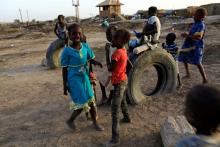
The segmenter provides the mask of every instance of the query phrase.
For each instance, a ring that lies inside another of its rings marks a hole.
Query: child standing
[[[111,58],[111,62],[108,70],[112,72],[111,81],[114,87],[112,101],[111,107],[112,115],[112,135],[111,139],[107,144],[106,146],[116,146],[120,144],[119,131],[119,111],[120,107],[121,107],[123,115],[123,119],[120,121],[123,123],[130,123],[130,118],[128,113],[127,104],[125,97],[126,96],[127,78],[126,71],[127,61],[128,59],[127,52],[124,46],[129,41],[130,37],[129,31],[123,29],[117,30],[113,36],[112,45],[112,46],[117,48],[115,52],[113,54]]]
[[[166,37],[166,41],[165,45],[163,42],[162,46],[166,51],[167,49],[167,52],[171,54],[176,62],[177,72],[178,85],[177,88],[178,89],[182,87],[182,85],[179,72],[178,62],[177,57],[178,59],[178,48],[175,42],[176,38],[176,37],[175,33],[169,33]]]
[[[206,86],[202,85],[198,85],[189,91],[186,98],[185,109],[185,115],[190,124],[196,129],[196,135],[189,136],[184,138],[177,143],[176,147],[219,147],[220,145],[220,131],[217,129],[220,125],[220,90],[214,87]]]
[[[111,57],[114,52],[117,49],[114,47],[112,47],[112,39],[114,34],[117,30],[118,29],[117,26],[111,26],[107,28],[106,33],[106,37],[108,42],[106,44],[105,48],[106,62],[107,68],[110,65],[111,61]],[[110,74],[106,68],[106,72],[103,72],[103,74],[101,78],[100,79],[100,85],[102,93],[102,97],[101,104],[105,104],[106,103],[110,104],[111,103],[111,99],[113,90],[111,88],[110,93],[108,98],[106,94],[106,88],[105,88],[109,83],[107,82],[111,82],[109,80],[111,77],[111,72]]]
[[[203,83],[207,83],[208,82],[207,77],[204,70],[202,63],[202,59],[204,51],[204,43],[203,41],[205,30],[204,18],[206,14],[206,10],[203,8],[198,8],[195,13],[194,16],[194,23],[191,28],[189,32],[190,33],[183,33],[182,36],[183,37],[187,39],[191,39],[191,41],[185,41],[185,42],[182,48],[183,48],[184,51],[185,48],[189,48],[189,44],[187,44],[187,42],[191,42],[194,47],[195,45],[195,49],[187,53],[181,53],[178,60],[181,62],[183,62],[186,70],[186,74],[185,78],[190,78],[190,74],[188,64],[192,64],[197,66],[203,79]]]
[[[98,62],[94,60],[94,54],[92,50],[88,45],[87,43],[83,43],[82,40],[82,31],[81,27],[77,24],[73,24],[68,28],[69,36],[71,42],[70,46],[65,47],[62,53],[61,58],[61,65],[63,68],[63,77],[64,95],[67,95],[67,91],[68,93],[69,91],[72,102],[71,105],[71,110],[72,108],[73,112],[69,119],[68,119],[66,123],[70,129],[71,128],[75,132],[76,128],[74,121],[79,114],[83,111],[87,112],[89,111],[93,121],[93,125],[96,130],[98,131],[102,131],[103,129],[97,122],[97,110],[96,108],[94,95],[91,84],[90,83],[88,71],[88,67],[87,63],[89,60],[92,64],[102,66],[101,63]]]

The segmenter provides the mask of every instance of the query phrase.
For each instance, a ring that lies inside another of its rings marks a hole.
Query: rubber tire
[[[172,56],[163,49],[157,49],[153,50],[148,50],[143,53],[139,56],[135,62],[133,67],[130,71],[129,73],[128,84],[128,98],[130,103],[133,104],[139,104],[146,100],[152,96],[157,94],[161,94],[173,92],[176,88],[177,80],[177,72],[176,63]],[[143,94],[140,87],[139,86],[139,82],[142,75],[146,68],[150,67],[153,65],[156,69],[158,77],[158,81],[156,86],[154,90],[151,94],[147,95]]]
[[[64,45],[65,45],[63,40],[59,39],[58,39],[54,41],[49,45],[49,46],[46,53],[46,60],[47,66],[51,69],[53,69],[59,66],[60,62],[60,58],[61,50],[63,49]]]

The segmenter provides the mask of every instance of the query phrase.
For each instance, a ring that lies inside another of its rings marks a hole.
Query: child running
[[[87,61],[88,62],[89,60],[92,64],[101,66],[102,68],[102,64],[94,60],[95,56],[92,50],[88,45],[87,43],[83,43],[82,38],[83,40],[83,35],[81,27],[77,24],[72,24],[68,29],[69,34],[69,38],[71,41],[70,46],[65,47],[62,53],[61,58],[61,65],[63,68],[63,77],[64,95],[67,95],[67,91],[68,93],[69,91],[72,102],[71,105],[71,110],[72,108],[73,112],[69,119],[65,122],[71,130],[76,131],[76,128],[77,129],[74,122],[77,116],[83,111],[87,112],[89,111],[92,119],[94,128],[98,131],[102,131],[103,127],[98,124],[97,121],[97,112],[96,108],[94,95],[91,84],[90,84]]]
[[[178,82],[177,89],[181,88],[182,86],[181,80],[179,72],[178,62],[177,58],[178,60],[178,48],[175,42],[176,38],[176,37],[175,33],[169,33],[166,37],[166,43],[163,43],[162,46],[166,51],[167,49],[167,52],[171,54],[176,62],[177,72],[177,76]]]
[[[219,128],[220,124],[220,90],[214,87],[203,85],[198,85],[189,91],[186,98],[185,109],[185,115],[190,124],[196,129],[196,135],[189,136],[184,138],[177,143],[176,147],[219,147],[220,145],[220,132],[218,128]]]
[[[112,46],[117,48],[115,52],[113,54],[111,58],[111,62],[108,70],[112,72],[111,81],[114,87],[112,101],[111,107],[112,115],[112,135],[111,140],[105,145],[108,146],[115,146],[120,145],[119,128],[119,111],[120,107],[121,107],[123,115],[123,119],[120,121],[123,123],[129,123],[131,122],[130,117],[128,113],[127,104],[125,97],[126,96],[127,78],[126,71],[127,61],[128,59],[127,52],[124,46],[129,41],[130,37],[130,35],[128,31],[123,29],[118,29],[113,36],[112,45]]]
[[[186,38],[187,41],[185,41],[182,48],[183,50],[188,48],[191,46],[195,46],[195,49],[190,51],[186,53],[181,53],[178,59],[181,62],[183,62],[186,70],[186,74],[185,78],[190,78],[190,75],[189,68],[188,64],[192,64],[197,66],[203,79],[203,83],[207,83],[208,81],[202,64],[202,60],[204,51],[204,43],[203,41],[205,30],[204,18],[206,14],[206,10],[203,8],[198,8],[195,13],[194,16],[194,23],[191,28],[189,32],[190,33],[184,33],[183,32],[182,37]],[[189,43],[190,41],[192,45],[187,44]]]

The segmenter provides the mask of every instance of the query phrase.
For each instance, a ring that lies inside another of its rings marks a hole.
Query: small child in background
[[[220,133],[219,129],[220,125],[220,90],[214,87],[202,85],[197,85],[199,86],[196,86],[190,90],[186,97],[185,110],[185,115],[188,121],[196,130],[196,135],[189,136],[184,138],[177,143],[175,147],[219,147],[220,145]]]
[[[175,44],[176,37],[175,33],[169,33],[166,37],[166,43],[163,43],[162,46],[167,52],[171,54],[176,62],[177,74],[178,83],[177,88],[178,89],[182,87],[182,85],[179,71],[178,60],[178,48],[176,42]]]
[[[194,22],[191,27],[189,33],[184,33],[183,32],[182,37],[186,38],[186,39],[182,48],[183,52],[186,48],[187,51],[189,47],[193,47],[196,48],[192,50],[187,53],[181,53],[179,56],[178,60],[181,62],[183,62],[186,70],[186,74],[185,78],[190,78],[189,65],[187,64],[191,64],[196,65],[203,79],[203,83],[207,83],[208,81],[207,77],[205,73],[204,68],[202,64],[202,60],[204,52],[204,41],[203,41],[205,30],[205,25],[204,20],[205,16],[207,13],[206,9],[202,8],[198,8],[195,13],[194,16]]]
[[[125,46],[128,42],[130,38],[130,35],[128,31],[124,29],[121,29],[116,31],[114,35],[113,34],[112,46],[117,48],[115,52],[113,54],[111,58],[111,62],[108,68],[111,73],[112,71],[111,81],[114,87],[112,101],[111,105],[112,119],[112,135],[111,140],[105,145],[108,146],[115,146],[120,145],[119,128],[119,110],[121,107],[123,115],[123,119],[121,119],[121,123],[129,123],[131,122],[130,117],[128,113],[126,98],[127,81],[126,68],[128,59],[127,52]]]
[[[66,40],[68,35],[67,32],[67,25],[65,21],[65,17],[62,15],[58,15],[58,21],[55,26],[54,31],[54,32],[59,39],[67,41]]]

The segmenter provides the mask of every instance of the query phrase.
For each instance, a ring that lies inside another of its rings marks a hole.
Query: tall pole
[[[22,10],[20,8],[19,11],[22,24],[23,23]]]
[[[72,4],[75,8],[75,12],[76,22],[79,22],[79,7],[78,9],[79,5],[79,0],[76,0],[76,4],[74,1],[75,0],[72,0]]]

